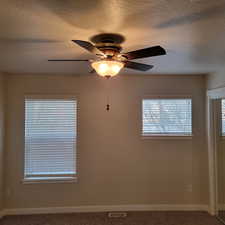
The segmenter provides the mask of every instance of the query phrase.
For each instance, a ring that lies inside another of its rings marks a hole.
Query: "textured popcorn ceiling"
[[[88,40],[91,36],[102,32],[119,33],[126,37],[126,41],[123,46],[125,51],[133,50],[159,44],[167,50],[168,54],[164,56],[136,60],[137,61],[155,65],[154,69],[146,73],[202,73],[215,71],[224,66],[225,56],[225,0],[1,0],[0,13],[0,71],[15,73],[42,73],[85,74],[91,67],[85,62],[48,62],[47,59],[52,58],[92,58],[92,55],[77,46],[70,41],[72,39]],[[124,68],[123,73],[132,73],[136,74],[138,72]]]

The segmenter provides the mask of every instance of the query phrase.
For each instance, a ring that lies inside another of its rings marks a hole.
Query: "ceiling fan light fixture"
[[[113,60],[98,60],[100,61],[95,61],[91,64],[95,71],[101,76],[105,77],[109,77],[116,76],[124,66],[124,63],[119,61]]]

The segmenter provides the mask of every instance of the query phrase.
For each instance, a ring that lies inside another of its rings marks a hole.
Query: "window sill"
[[[189,140],[193,138],[193,135],[174,135],[164,134],[166,135],[160,134],[151,134],[147,135],[142,135],[141,138],[144,139],[163,139],[166,140],[164,139],[168,140],[179,139]]]
[[[59,178],[51,177],[52,178],[47,177],[49,178],[24,178],[22,181],[23,184],[35,184],[42,183],[40,184],[49,183],[77,183],[78,180],[77,177],[57,177]]]

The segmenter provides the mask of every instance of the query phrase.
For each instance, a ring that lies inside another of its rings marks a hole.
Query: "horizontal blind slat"
[[[142,133],[145,134],[186,134],[188,135],[192,133],[192,99],[144,99],[142,102],[143,124],[142,129]]]
[[[71,174],[76,174],[76,127],[76,115],[77,105],[76,100],[58,100],[54,99],[50,100],[32,99],[26,99],[25,102],[25,171],[25,177],[34,176],[32,175],[48,176],[52,175],[63,176]]]
[[[225,99],[222,99],[221,102],[221,112],[222,116],[221,114],[222,125],[221,123],[222,136],[225,136]]]

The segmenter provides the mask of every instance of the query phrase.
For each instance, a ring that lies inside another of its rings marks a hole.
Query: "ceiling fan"
[[[148,57],[158,56],[166,54],[166,51],[160,46],[155,46],[137,50],[125,53],[121,53],[122,49],[121,44],[126,39],[122,35],[116,34],[100,34],[92,37],[91,42],[79,40],[71,40],[76,44],[85,49],[91,53],[95,54],[98,58],[97,60],[93,59],[50,59],[47,61],[86,61],[90,62],[93,69],[90,73],[97,72],[101,76],[108,78],[117,75],[123,67],[140,71],[146,71],[152,69],[154,65],[149,65],[141,63],[130,61],[130,60]]]

